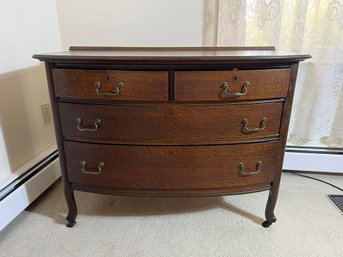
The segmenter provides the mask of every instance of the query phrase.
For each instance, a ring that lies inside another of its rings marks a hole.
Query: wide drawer
[[[157,106],[145,105],[91,105],[64,103],[59,103],[63,135],[67,139],[109,143],[148,144],[194,144],[217,143],[221,142],[228,143],[246,141],[278,136],[283,102],[273,102],[269,103],[250,103],[211,105],[161,105]]]
[[[69,182],[99,188],[136,190],[143,189],[161,190],[204,189],[212,189],[236,187],[272,182],[276,169],[277,142],[268,143],[212,146],[122,146],[91,144],[70,142],[66,141],[65,146],[66,159]]]
[[[149,101],[164,101],[168,100],[168,71],[128,71],[106,70],[92,70],[70,69],[52,69],[56,96],[59,97],[81,99],[122,100]]]
[[[220,101],[241,100],[262,99],[287,97],[290,69],[267,69],[265,70],[234,70],[212,71],[176,71],[174,79],[174,96],[176,101]]]

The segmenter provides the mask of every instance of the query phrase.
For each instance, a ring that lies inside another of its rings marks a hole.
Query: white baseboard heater
[[[286,150],[283,167],[283,170],[296,171],[328,173],[332,173],[343,174],[343,148],[321,147],[295,146],[286,146]]]
[[[7,185],[0,190],[0,231],[6,226],[41,194],[53,183],[60,177],[60,169],[57,150],[55,150],[47,156],[38,162],[34,164]]]

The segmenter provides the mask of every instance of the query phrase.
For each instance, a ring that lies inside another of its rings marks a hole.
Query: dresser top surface
[[[288,61],[296,62],[311,58],[311,56],[307,54],[298,54],[276,51],[274,47],[265,46],[267,47],[104,47],[82,46],[72,46],[69,51],[64,51],[45,54],[36,54],[32,57],[43,61],[53,62],[56,61],[170,61],[168,62],[177,61],[247,61],[256,62],[269,60],[270,61]]]

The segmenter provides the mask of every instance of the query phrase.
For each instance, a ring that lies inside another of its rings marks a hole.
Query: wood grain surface
[[[123,189],[129,190],[134,189],[181,189],[203,189],[235,187],[242,187],[255,184],[271,182],[275,172],[276,142],[256,144],[247,144],[227,146],[129,146],[104,145],[78,143],[66,141],[65,146],[68,171],[70,182],[85,185],[102,188]],[[243,162],[248,173],[256,170],[257,161],[262,161],[261,173],[251,176],[245,176],[240,173],[239,164]],[[87,171],[96,171],[99,162],[104,162],[104,167],[99,175],[82,173],[80,162],[85,160]]]
[[[290,76],[290,69],[269,69],[265,70],[261,70],[238,70],[216,71],[176,71],[174,75],[174,95],[176,101],[208,101],[212,100],[219,101],[245,100],[260,99],[275,98],[286,97],[288,90],[288,83]],[[229,86],[227,92],[230,93],[242,93],[243,84],[247,81],[249,82],[246,95],[237,97],[233,96],[227,96],[224,92],[223,83],[227,82]]]
[[[70,51],[48,54],[34,55],[34,58],[45,61],[50,96],[66,200],[68,207],[67,226],[71,227],[76,223],[77,209],[73,191],[78,190],[99,193],[148,196],[200,196],[234,194],[270,190],[265,212],[266,221],[262,225],[268,228],[275,220],[274,209],[278,195],[283,159],[299,61],[307,59],[310,55],[281,53],[269,47],[261,48],[216,48],[144,48],[86,47],[72,47]],[[248,133],[241,122],[246,117],[249,129],[260,128],[263,117],[267,119],[264,130]],[[244,83],[248,82],[247,93],[243,96],[226,96],[223,85],[226,81],[228,93],[244,93]],[[245,172],[256,172],[258,162],[262,162],[261,171],[257,174],[249,176],[242,174],[241,164],[244,164]],[[118,95],[102,95],[117,92],[116,84],[122,82]],[[103,161],[100,174],[90,174],[85,172],[96,172]],[[75,118],[81,118],[78,124]]]
[[[55,88],[57,97],[71,98],[76,99],[113,100],[126,100],[149,101],[161,101],[168,100],[168,71],[127,71],[105,70],[90,70],[68,69],[53,69],[53,75]],[[123,84],[118,95],[114,96],[102,95],[98,95],[95,89],[95,82],[97,81],[101,83],[99,90],[100,93],[111,93],[116,92],[115,84],[119,82]]]
[[[153,105],[92,105],[65,103],[59,104],[63,134],[65,138],[93,142],[132,144],[202,144],[209,143],[246,141],[268,137],[278,137],[282,110],[283,102],[273,102],[269,103],[252,103],[224,105]],[[248,118],[248,128],[259,128],[263,117],[267,118],[265,129],[261,131],[250,133],[242,129],[242,118]],[[90,132],[83,132],[78,130],[75,120],[76,116],[82,119],[81,127],[90,129],[95,128],[94,122],[98,119],[101,121],[97,130]]]

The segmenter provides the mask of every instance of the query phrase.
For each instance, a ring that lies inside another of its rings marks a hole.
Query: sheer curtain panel
[[[289,142],[298,145],[303,145],[309,142],[317,142],[333,147],[343,147],[343,95],[342,91],[343,81],[343,0],[204,0],[204,31],[203,45],[211,46],[255,46],[272,45],[276,47],[277,51],[282,51],[311,54],[313,58],[306,62],[301,64],[299,72],[289,133]]]

